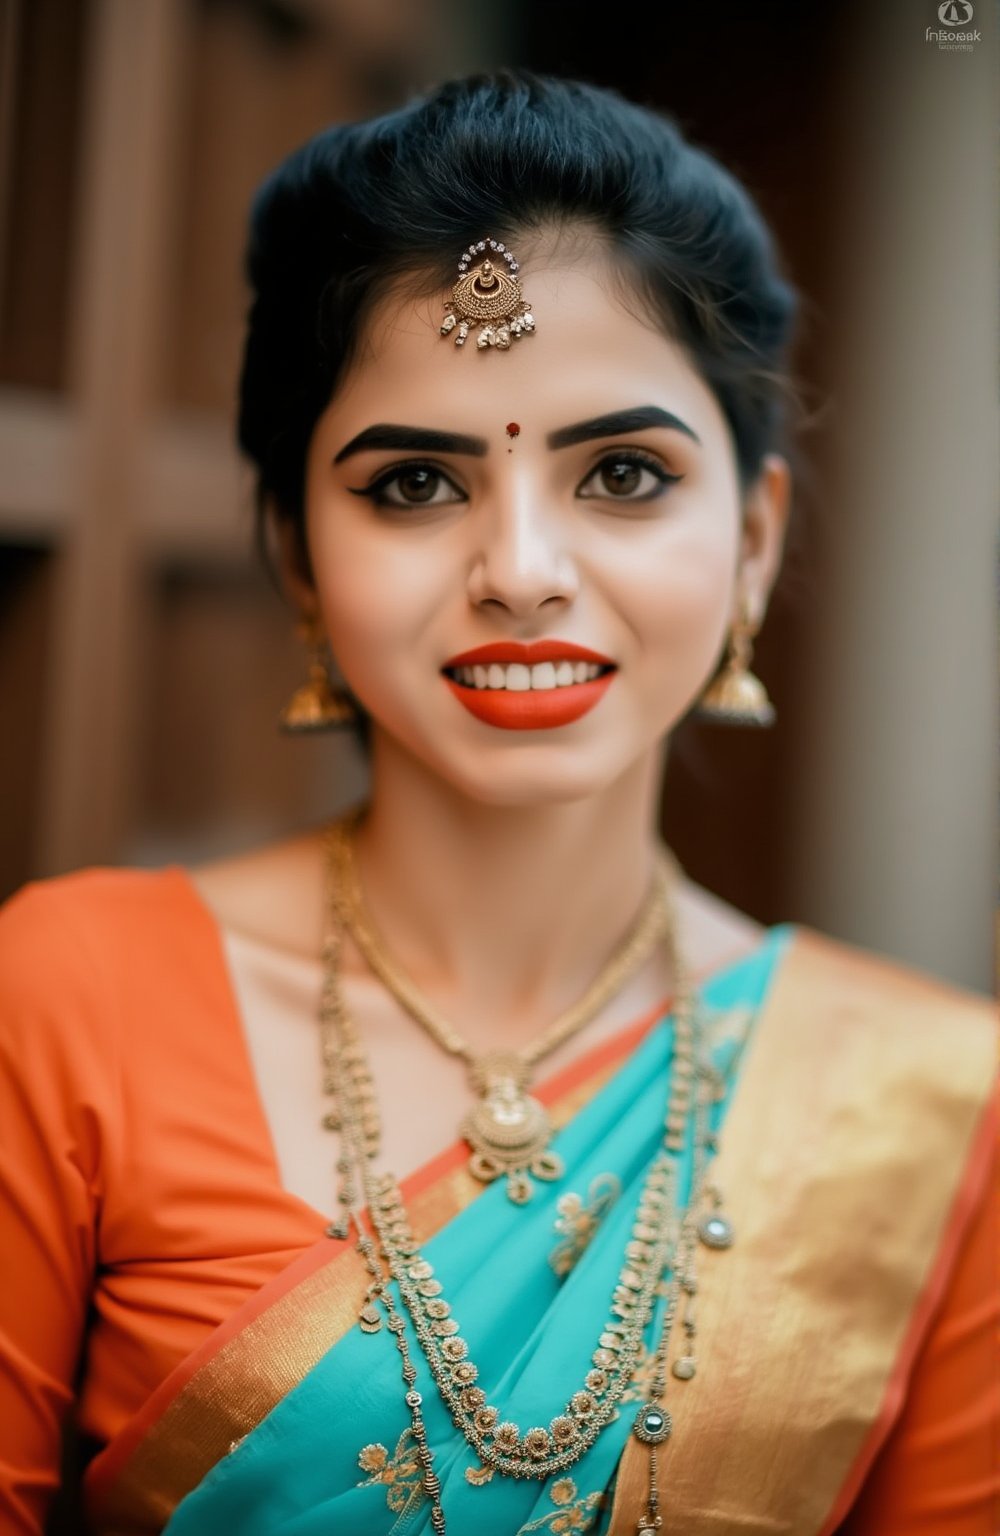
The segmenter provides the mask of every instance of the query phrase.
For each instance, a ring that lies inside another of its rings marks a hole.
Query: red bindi
[[[516,438],[519,434],[521,429],[518,423],[512,421],[506,425],[506,433],[511,438]]]

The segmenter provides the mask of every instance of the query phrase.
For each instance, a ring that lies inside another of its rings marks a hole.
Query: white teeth
[[[521,663],[463,666],[455,669],[456,677],[463,685],[480,689],[498,689],[510,691],[549,690],[584,682],[600,676],[600,665],[583,661],[573,662],[566,659],[557,663],[545,662],[529,667]]]

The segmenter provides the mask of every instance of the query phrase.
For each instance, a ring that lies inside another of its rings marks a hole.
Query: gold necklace
[[[396,1178],[374,1171],[380,1136],[371,1076],[361,1042],[339,988],[340,933],[331,920],[324,947],[324,985],[320,1015],[325,1090],[337,1105],[323,1124],[342,1133],[340,1200],[346,1216],[328,1228],[329,1236],[346,1237],[352,1219],[359,1233],[357,1247],[372,1278],[359,1321],[364,1332],[380,1332],[383,1311],[400,1354],[405,1395],[435,1536],[445,1532],[445,1519],[403,1318],[395,1304],[388,1278],[394,1278],[441,1397],[482,1466],[466,1471],[469,1482],[483,1483],[495,1475],[544,1479],[578,1461],[613,1417],[633,1374],[663,1274],[672,1270],[651,1395],[634,1417],[632,1432],[650,1451],[649,1530],[659,1524],[655,1449],[671,1434],[671,1418],[661,1404],[668,1344],[682,1289],[689,1307],[696,1288],[694,1253],[697,1237],[711,1247],[727,1247],[733,1231],[720,1210],[719,1192],[706,1182],[706,1169],[716,1146],[708,1118],[711,1103],[721,1095],[721,1081],[704,1055],[697,999],[677,956],[672,921],[667,930],[675,979],[674,1052],[662,1142],[645,1182],[610,1308],[583,1384],[547,1425],[524,1429],[501,1416],[477,1381],[479,1373],[433,1270],[415,1243]],[[685,1381],[695,1374],[693,1313],[684,1314],[685,1354],[674,1363],[674,1376]],[[688,1202],[679,1207],[676,1156],[690,1145],[694,1160]],[[359,1205],[362,1192],[379,1244],[366,1232]],[[335,861],[331,856],[329,916],[335,919]],[[709,1211],[699,1219],[698,1211],[707,1198]]]
[[[514,1051],[477,1053],[407,977],[388,953],[364,903],[354,851],[354,836],[367,808],[362,806],[344,816],[330,828],[329,849],[332,866],[332,902],[342,926],[351,936],[367,964],[406,1011],[444,1051],[463,1060],[479,1101],[461,1123],[459,1134],[471,1146],[470,1173],[485,1183],[504,1175],[509,1199],[523,1205],[533,1194],[532,1177],[552,1181],[563,1174],[562,1160],[549,1148],[554,1129],[544,1106],[528,1092],[532,1072],[539,1062],[582,1029],[620,989],[666,935],[670,922],[667,882],[679,872],[664,849],[657,850],[657,868],[647,896],[627,934],[580,999],[561,1014],[533,1043]]]

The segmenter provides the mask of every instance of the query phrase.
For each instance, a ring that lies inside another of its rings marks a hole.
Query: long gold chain
[[[670,1416],[662,1406],[668,1345],[681,1294],[686,1295],[684,1355],[674,1363],[674,1375],[684,1381],[694,1374],[692,1298],[695,1290],[694,1250],[697,1237],[710,1246],[727,1247],[733,1234],[705,1173],[716,1146],[709,1122],[710,1105],[721,1093],[720,1079],[704,1053],[697,997],[677,954],[673,921],[666,925],[675,986],[673,1059],[661,1146],[645,1181],[613,1297],[584,1381],[547,1426],[522,1427],[502,1417],[478,1382],[479,1372],[441,1285],[415,1241],[396,1178],[374,1169],[380,1138],[371,1074],[358,1032],[347,1011],[339,984],[341,938],[333,889],[340,872],[332,855],[328,865],[330,925],[324,947],[324,985],[320,1017],[325,1089],[337,1106],[323,1123],[341,1132],[342,1218],[329,1227],[330,1236],[346,1237],[352,1219],[358,1230],[358,1249],[372,1278],[359,1321],[366,1332],[380,1331],[383,1313],[401,1356],[404,1387],[435,1534],[445,1532],[445,1521],[404,1322],[394,1302],[388,1279],[394,1278],[442,1400],[482,1465],[466,1475],[477,1484],[495,1475],[543,1479],[579,1460],[614,1416],[635,1369],[663,1275],[673,1270],[655,1364],[652,1392],[635,1417],[632,1433],[650,1449],[649,1530],[659,1523],[656,1448],[671,1432]],[[688,1201],[679,1203],[677,1155],[690,1148],[693,1168]],[[364,1229],[359,1208],[362,1193],[379,1244]],[[699,1220],[698,1211],[707,1197],[711,1210]]]

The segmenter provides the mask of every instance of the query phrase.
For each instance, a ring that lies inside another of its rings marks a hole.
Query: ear
[[[770,595],[780,568],[790,508],[792,480],[789,464],[783,456],[773,453],[765,456],[760,472],[744,498],[742,539],[736,595],[743,598],[754,621],[758,625],[763,621]]]
[[[294,519],[280,510],[272,497],[265,502],[265,514],[275,554],[275,564],[282,591],[295,610],[304,618],[315,617],[318,605],[316,592],[303,535]]]

